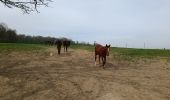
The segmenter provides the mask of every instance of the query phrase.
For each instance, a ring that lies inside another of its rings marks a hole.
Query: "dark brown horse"
[[[103,64],[102,63],[103,67],[104,70],[104,66],[106,62],[106,56],[109,56],[110,47],[111,46],[106,44],[106,46],[103,46],[99,44],[96,44],[95,47],[95,67],[96,65],[97,54],[99,57],[99,64],[100,62],[100,56],[102,58]]]
[[[54,44],[57,45],[58,53],[60,55],[62,43],[62,40],[55,40]]]
[[[67,52],[67,50],[70,45],[70,40],[63,40],[63,42],[64,52]]]
[[[49,41],[45,41],[44,44],[47,45],[52,46],[53,44],[53,42],[48,40]]]

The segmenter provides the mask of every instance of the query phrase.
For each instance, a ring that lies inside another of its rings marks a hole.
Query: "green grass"
[[[84,45],[74,44],[76,45],[71,45],[71,48],[74,49],[82,49],[90,51],[94,51],[94,48],[96,47],[89,45]]]
[[[156,49],[141,49],[127,48],[111,48],[111,52],[114,54],[125,56],[136,57],[170,57],[170,50],[166,50]]]
[[[27,51],[42,50],[46,48],[46,47],[42,45],[36,44],[28,44],[14,43],[0,43],[0,52],[4,52],[19,51]]]
[[[127,58],[134,58],[138,57],[143,58],[148,58],[161,57],[165,57],[170,58],[170,50],[153,49],[143,49],[127,48],[121,48],[113,47],[109,50],[111,50],[110,53],[115,56],[119,56]],[[74,49],[83,49],[91,51],[94,51],[94,46],[80,45],[72,45],[71,47]]]
[[[118,56],[126,58],[134,58],[138,57],[143,58],[147,58],[164,57],[170,59],[170,50],[166,50],[154,49],[142,49],[126,48],[120,48],[112,47],[110,53],[115,56]],[[43,50],[48,48],[48,46],[46,46],[38,44],[28,44],[12,43],[0,43],[0,52],[7,51],[5,52],[18,51],[30,51],[39,50]],[[74,49],[84,49],[90,51],[94,51],[94,46],[90,45],[71,45],[71,48]]]

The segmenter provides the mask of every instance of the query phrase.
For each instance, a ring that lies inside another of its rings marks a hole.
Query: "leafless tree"
[[[28,14],[32,11],[37,11],[38,13],[37,7],[41,6],[45,6],[48,7],[48,3],[53,1],[51,0],[0,0],[0,2],[4,4],[6,6],[10,8],[16,7],[17,8],[21,9],[24,13],[28,13]]]

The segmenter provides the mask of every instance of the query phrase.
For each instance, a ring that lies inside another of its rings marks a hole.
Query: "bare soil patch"
[[[94,53],[84,50],[71,50],[67,53],[62,53],[58,56],[56,48],[50,48],[46,51],[42,52],[12,52],[9,54],[0,54],[0,100],[170,100],[170,65],[167,61],[161,60],[157,60],[150,63],[140,62],[142,63],[135,64],[118,60],[113,57],[109,56],[105,70],[100,65],[94,66]]]

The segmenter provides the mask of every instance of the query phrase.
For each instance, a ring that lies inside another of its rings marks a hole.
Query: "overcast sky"
[[[18,9],[10,9],[6,7],[2,4],[0,4],[0,22],[4,22],[11,28],[16,29],[18,33],[22,34],[37,35],[47,36],[64,37],[70,38],[76,41],[84,41],[92,43],[95,41],[102,44],[109,43],[113,46],[125,47],[126,46],[136,48],[143,48],[145,43],[147,48],[170,48],[170,0],[52,0],[55,2],[50,3],[50,7],[46,8],[46,7],[39,8],[40,13],[34,12],[30,14],[24,14]]]

